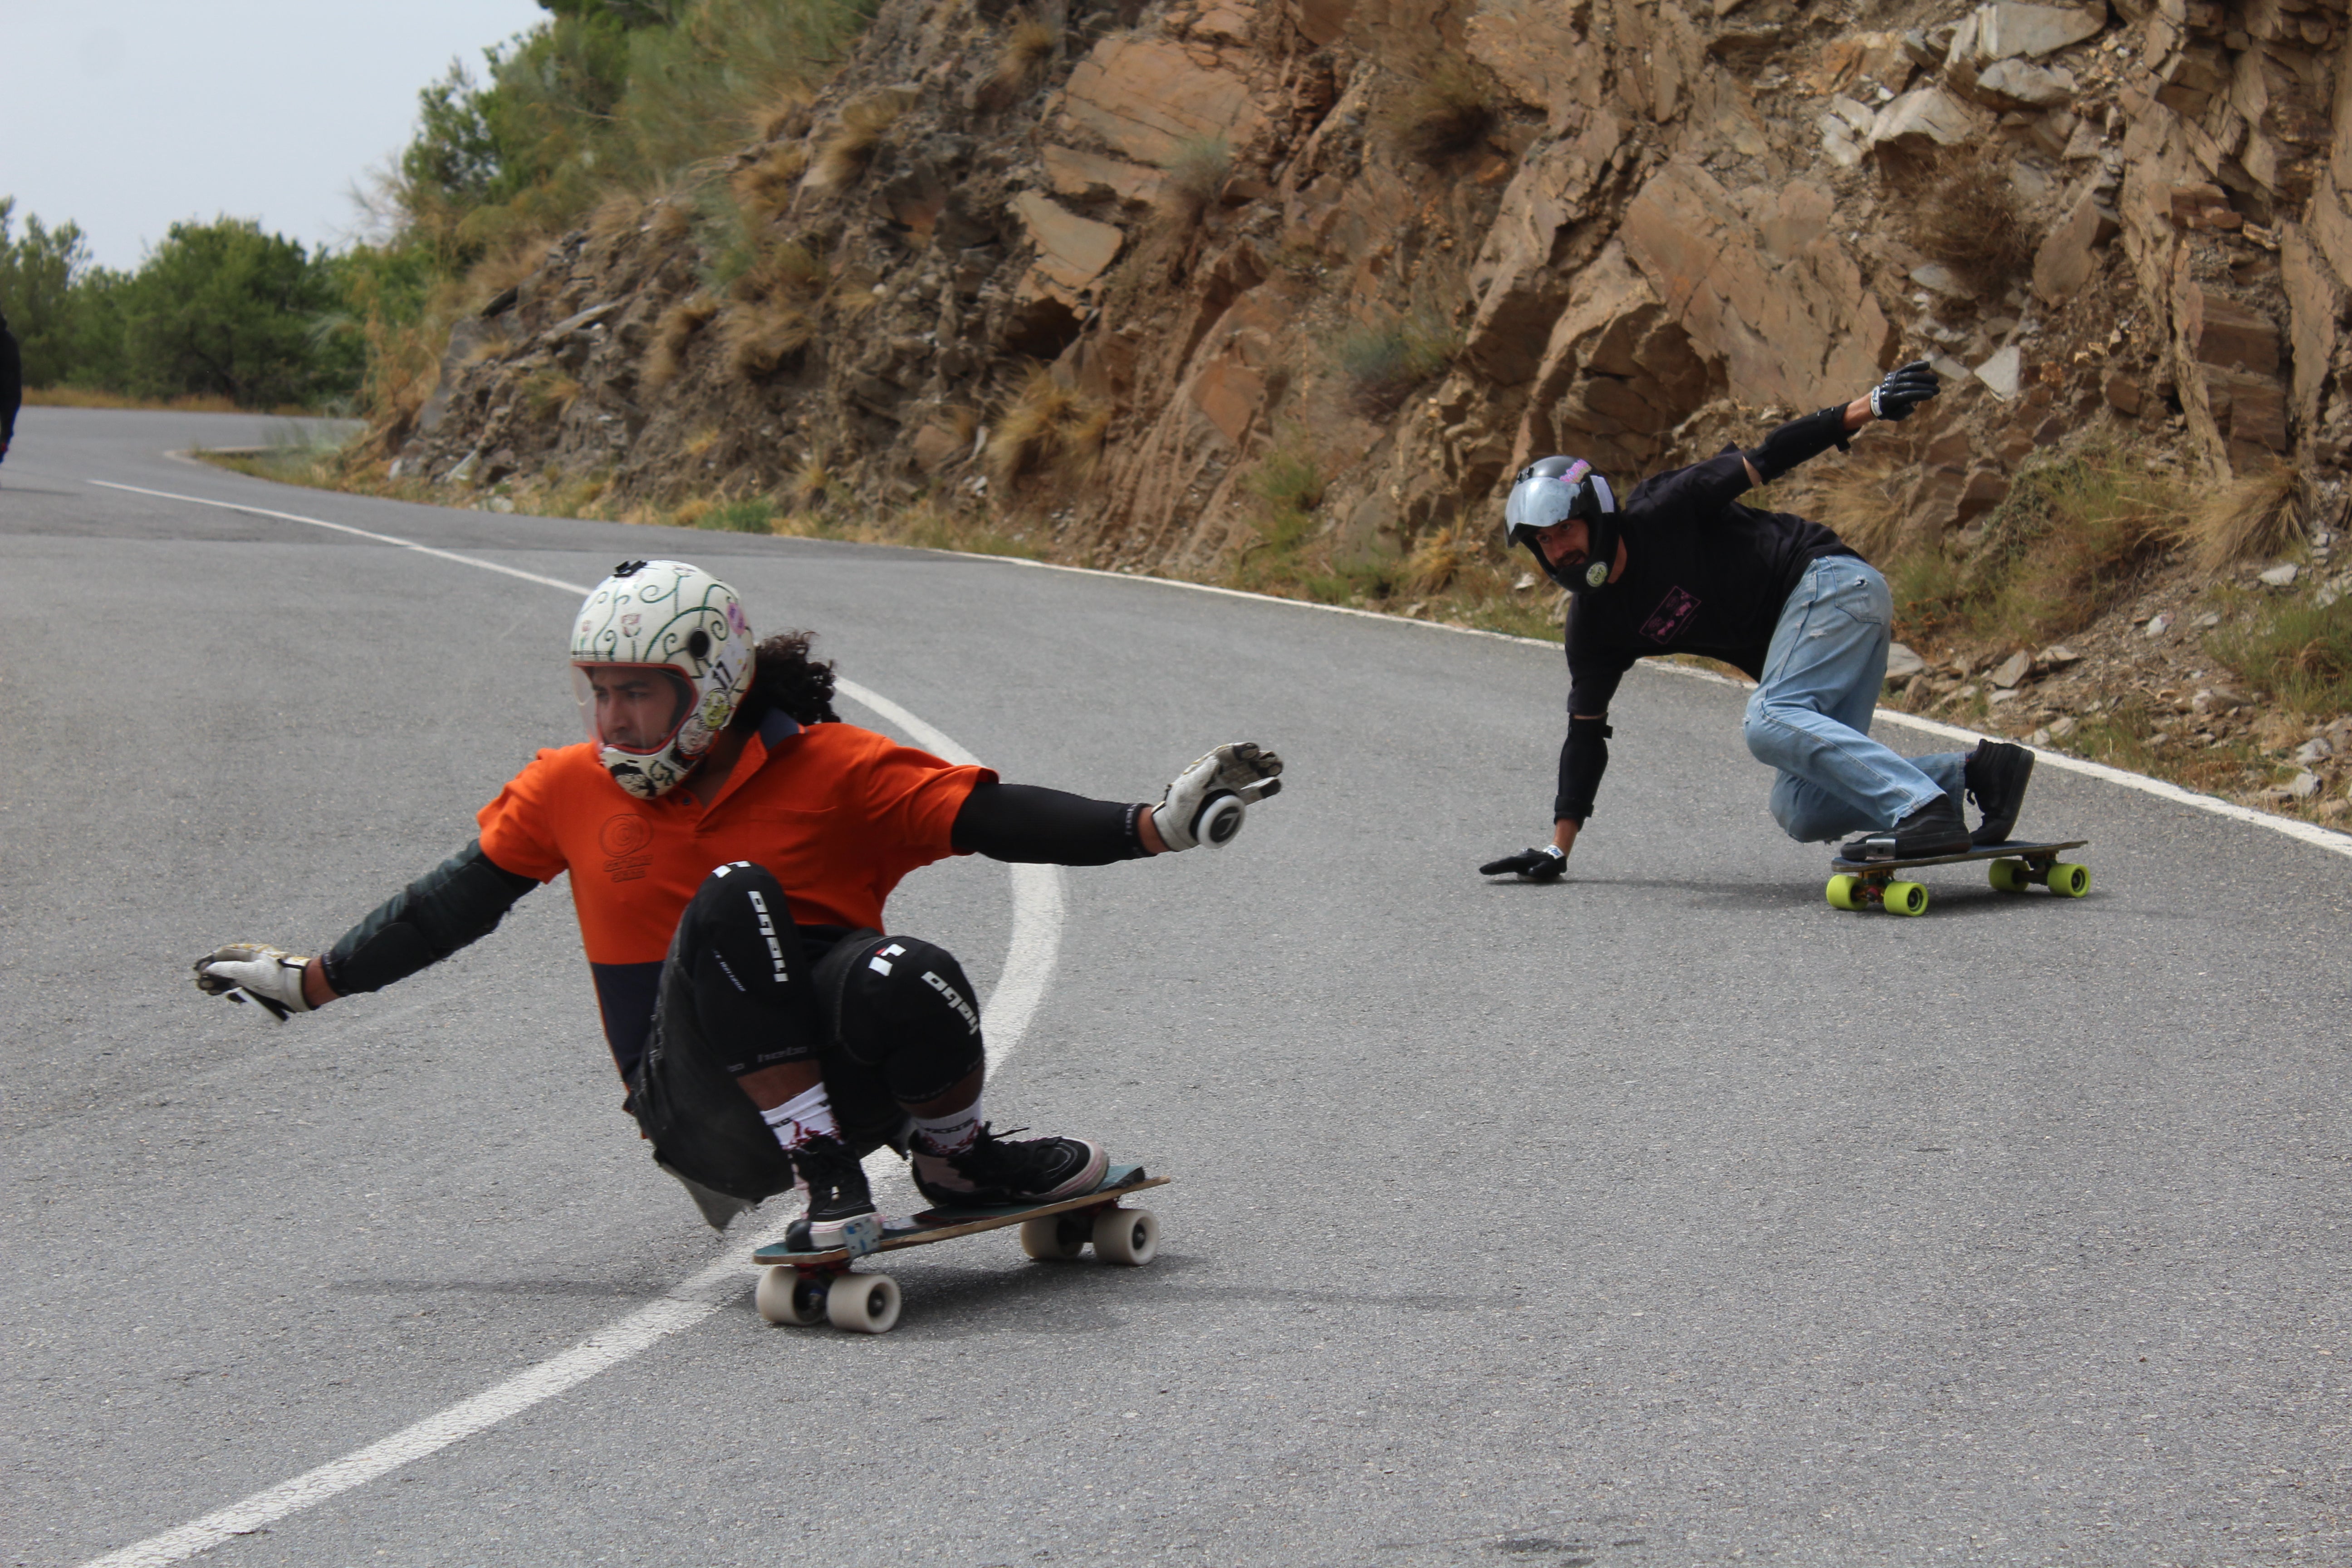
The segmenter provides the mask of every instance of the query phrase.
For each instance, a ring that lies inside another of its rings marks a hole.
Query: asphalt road
[[[1090,1564],[2340,1563],[2352,1559],[2352,1120],[2347,1120],[2352,860],[2263,829],[2044,767],[2022,827],[2092,839],[2087,900],[1997,896],[1967,867],[1933,874],[1927,918],[1838,914],[1822,902],[1823,852],[1778,836],[1727,687],[1637,671],[1619,700],[1612,774],[1565,884],[1488,884],[1472,868],[1543,831],[1564,692],[1557,650],[1128,580],[907,551],[444,510],[266,486],[163,454],[255,439],[258,420],[27,410],[0,484],[0,1072],[1,1562],[72,1565],[158,1534],[429,1418],[594,1334],[734,1248],[714,1240],[623,1118],[563,889],[532,894],[496,935],[427,974],[284,1026],[196,995],[186,965],[224,940],[319,945],[471,836],[471,815],[533,752],[579,732],[562,664],[567,593],[314,527],[98,488],[97,479],[338,521],[580,584],[632,553],[696,559],[743,592],[756,627],[813,626],[842,669],[1021,781],[1142,799],[1211,742],[1249,737],[1279,748],[1290,772],[1232,849],[1063,874],[1067,916],[1051,989],[990,1095],[996,1120],[1090,1135],[1166,1173],[1164,1255],[1145,1270],[1027,1263],[1005,1233],[894,1258],[906,1320],[883,1338],[769,1327],[752,1312],[748,1266],[708,1316],[511,1419],[219,1545],[216,1563]],[[1012,904],[1003,867],[969,859],[918,872],[892,904],[893,925],[954,948],[984,986],[1004,961]]]

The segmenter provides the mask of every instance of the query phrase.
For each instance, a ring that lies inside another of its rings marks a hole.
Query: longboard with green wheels
[[[2010,842],[1979,847],[1960,854],[1919,858],[1850,859],[1835,857],[1825,896],[1833,908],[1857,910],[1874,907],[1911,917],[1925,913],[1928,903],[1927,889],[1918,882],[1897,878],[1895,873],[1915,868],[1985,861],[1991,887],[2005,893],[2022,893],[2036,884],[2063,897],[2081,898],[2090,890],[2091,878],[2087,866],[2058,860],[2059,853],[2084,846],[2088,840],[2042,842]]]
[[[853,1331],[880,1334],[897,1325],[900,1303],[899,1288],[888,1276],[852,1269],[856,1258],[1019,1225],[1023,1249],[1032,1259],[1075,1259],[1090,1246],[1098,1260],[1127,1266],[1148,1264],[1158,1249],[1159,1223],[1148,1210],[1121,1206],[1120,1200],[1142,1190],[1166,1184],[1170,1178],[1150,1176],[1139,1165],[1112,1165],[1096,1189],[1078,1196],[1045,1205],[1013,1207],[929,1210],[908,1218],[888,1218],[865,1247],[797,1253],[782,1242],[755,1249],[752,1260],[764,1268],[755,1297],[757,1310],[771,1322],[800,1327],[824,1322]]]

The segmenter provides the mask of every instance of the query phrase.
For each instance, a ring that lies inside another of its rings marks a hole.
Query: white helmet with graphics
[[[655,799],[689,774],[733,715],[750,682],[754,642],[736,595],[730,587],[697,567],[676,561],[625,561],[592,592],[579,612],[570,647],[570,663],[590,741],[600,748],[600,760],[620,786],[639,798]]]

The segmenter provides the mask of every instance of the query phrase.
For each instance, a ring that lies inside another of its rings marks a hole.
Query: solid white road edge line
[[[756,1234],[729,1239],[712,1262],[650,1303],[601,1329],[572,1348],[381,1440],[190,1522],[84,1563],[83,1568],[163,1568],[292,1514],[465,1439],[568,1390],[635,1354],[703,1321],[740,1290],[751,1250],[782,1237],[786,1220]],[[988,1021],[990,1066],[1000,1067],[1024,1037],[1055,966],[1064,907],[1058,867],[1014,864],[1012,871],[1013,924],[1003,969],[981,1010]],[[582,595],[590,588],[343,524],[258,508],[90,479],[97,486],[317,526]],[[856,683],[836,679],[836,689],[950,762],[976,764],[978,759],[950,737],[898,704]]]
[[[2352,835],[2259,811],[2145,775],[2057,752],[2035,748],[2036,762],[2280,834],[2337,855],[2352,858]],[[1476,628],[1413,619],[1350,606],[1326,605],[1183,580],[967,552],[937,551],[967,559],[1135,583],[1150,583],[1195,592],[1396,623],[1438,632],[1498,640],[1549,650],[1559,646],[1545,640]],[[1981,733],[1895,710],[1879,709],[1875,718],[1916,728],[1942,738],[1973,743]],[[1696,667],[1643,659],[1634,668],[1725,685],[1740,690],[1753,689],[1753,684]]]
[[[2352,835],[2258,811],[2145,775],[2057,752],[2036,749],[2036,762],[2282,835],[2342,857],[2352,858]],[[968,552],[931,551],[937,553],[979,562],[1160,585],[1215,595],[1412,626],[1429,630],[1550,649],[1554,645],[1544,640],[1436,622],[1425,622],[1349,606],[1326,605],[1183,580]],[[1974,742],[1977,732],[1896,710],[1881,709],[1876,716],[1948,739]],[[1643,659],[1634,668],[1750,690],[1752,684],[1690,666]],[[299,521],[317,521],[253,507],[208,500],[201,503]],[[321,522],[323,526],[386,542],[407,543],[343,525]],[[468,561],[532,581],[548,581],[510,568]],[[123,485],[108,486],[176,500],[195,500]],[[411,543],[409,547],[455,560],[468,560]]]

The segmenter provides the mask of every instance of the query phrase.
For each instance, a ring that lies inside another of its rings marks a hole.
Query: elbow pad
[[[339,994],[349,994],[376,991],[448,956],[494,930],[517,900],[537,884],[534,879],[502,869],[486,856],[477,839],[377,909],[342,936],[322,958],[328,981]]]
[[[1581,826],[1593,813],[1595,794],[1608,762],[1607,739],[1614,733],[1603,717],[1571,717],[1560,755],[1559,786],[1553,808],[1554,818],[1572,820]]]
[[[1835,405],[1779,426],[1746,455],[1768,484],[1811,458],[1834,447],[1842,451],[1849,449],[1850,435],[1844,426],[1845,408]]]

